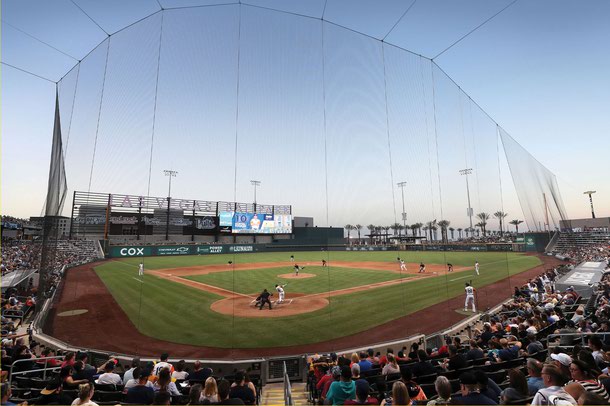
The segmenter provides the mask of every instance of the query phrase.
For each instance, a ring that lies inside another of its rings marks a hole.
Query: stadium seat
[[[487,378],[492,379],[495,383],[499,384],[503,382],[507,377],[507,371],[503,369],[487,373]]]
[[[420,384],[420,386],[424,392],[427,398],[428,397],[429,398],[433,396],[437,395],[436,389],[434,383],[427,383],[425,384]]]
[[[23,388],[31,388],[31,378],[23,376],[15,376],[13,380],[16,382],[18,387]]]
[[[420,385],[426,383],[431,383],[435,382],[436,378],[437,378],[438,374],[434,373],[434,374],[423,375],[415,378],[414,380]]]
[[[114,402],[115,404],[121,401],[123,397],[122,392],[118,391],[110,391],[94,390],[93,401],[106,402]]]

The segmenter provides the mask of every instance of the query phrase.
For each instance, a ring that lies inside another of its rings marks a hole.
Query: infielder
[[[479,274],[480,276],[479,269],[479,262],[477,261],[475,261],[475,271],[478,277]]]
[[[143,276],[144,274],[144,266],[142,261],[139,265],[139,269],[138,272],[139,276]]]
[[[290,258],[290,262],[294,262],[295,261],[294,256],[295,255],[291,255]]]
[[[466,284],[465,282],[465,289],[466,295],[464,311],[467,311],[468,306],[469,302],[472,304],[472,313],[476,312],[475,303],[475,295],[474,297],[475,288],[473,287],[467,282]]]
[[[453,265],[451,263],[447,263],[448,268],[448,272],[453,272]]]
[[[407,271],[407,269],[405,261],[401,259],[400,262],[400,270],[403,271]]]
[[[425,264],[422,262],[420,262],[420,267],[418,273],[425,273]]]
[[[278,293],[278,297],[279,295],[278,301],[275,303],[278,304],[282,303],[284,302],[285,292],[283,288],[287,285],[280,285],[276,284],[275,287],[275,288]]]
[[[327,261],[324,259],[320,260],[322,261],[322,267],[326,267],[327,265]]]

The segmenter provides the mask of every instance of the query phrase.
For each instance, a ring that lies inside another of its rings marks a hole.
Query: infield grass
[[[313,343],[353,334],[463,294],[464,281],[472,279],[476,286],[480,287],[522,272],[540,264],[539,258],[514,253],[354,252],[299,252],[294,254],[297,261],[319,261],[324,254],[331,265],[333,260],[350,261],[395,261],[398,254],[408,262],[443,263],[450,262],[457,266],[472,266],[477,259],[481,265],[481,276],[475,278],[472,271],[458,272],[444,276],[411,281],[407,283],[331,297],[330,305],[319,311],[281,318],[255,319],[222,315],[210,310],[210,305],[222,297],[168,280],[145,274],[144,284],[137,279],[137,265],[141,259],[135,258],[109,261],[95,267],[95,271],[133,323],[143,334],[171,342],[226,348],[246,348],[277,347]],[[288,289],[296,292],[296,284],[302,293],[328,291],[328,272],[331,278],[331,290],[396,278],[401,275],[390,272],[313,266],[304,271],[318,274],[316,278],[300,280]],[[225,263],[230,260],[236,263],[286,261],[291,253],[250,254],[167,257],[151,257],[144,260],[146,269],[161,269]],[[290,272],[285,268],[266,269],[218,273],[200,276],[211,277],[204,282],[227,288],[231,276],[241,281],[237,288],[247,292],[257,292],[263,282],[267,285],[276,283],[275,275]],[[422,313],[422,317],[448,317],[448,313],[431,315]],[[403,332],[405,336],[417,333],[417,325],[412,330]],[[512,294],[508,284],[505,298]]]

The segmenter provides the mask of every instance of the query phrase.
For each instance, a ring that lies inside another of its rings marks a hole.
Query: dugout
[[[580,295],[585,298],[591,297],[593,293],[593,286],[600,282],[604,274],[606,265],[602,262],[583,262],[556,282],[556,289],[560,291],[564,291],[571,287]]]

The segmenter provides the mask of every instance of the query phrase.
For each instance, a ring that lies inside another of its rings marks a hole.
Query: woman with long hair
[[[529,395],[529,391],[526,376],[518,369],[511,369],[508,373],[509,383],[509,387],[514,388],[521,396],[521,398],[527,398]]]
[[[392,391],[392,397],[389,399],[385,399],[382,401],[380,406],[406,406],[411,405],[411,399],[410,399],[406,385],[402,381],[398,381],[393,384]]]
[[[80,384],[84,384],[88,383],[88,379],[74,380],[72,376],[73,374],[73,367],[69,365],[66,366],[62,368],[61,368],[59,377],[64,385],[66,385],[66,388],[72,387]]]
[[[216,403],[219,401],[218,394],[218,390],[217,383],[214,377],[208,377],[205,382],[205,386],[201,394],[200,398],[202,402],[207,400],[211,403]]]
[[[167,392],[172,396],[180,396],[180,393],[177,388],[174,382],[171,381],[171,374],[169,368],[164,368],[159,371],[158,381],[154,383],[154,388],[155,392],[163,391]]]
[[[202,404],[201,398],[202,392],[202,385],[200,384],[196,384],[191,387],[191,388],[189,392],[189,401],[187,405],[198,405]]]
[[[595,375],[591,370],[589,366],[586,362],[579,360],[573,360],[569,368],[572,379],[568,383],[565,388],[566,392],[570,393],[577,400],[585,391],[593,393],[602,397],[607,401],[610,401],[610,397],[604,386],[600,384]]]
[[[94,393],[94,385],[91,383],[85,383],[79,385],[78,397],[72,402],[72,406],[98,406],[96,402],[90,401]]]

